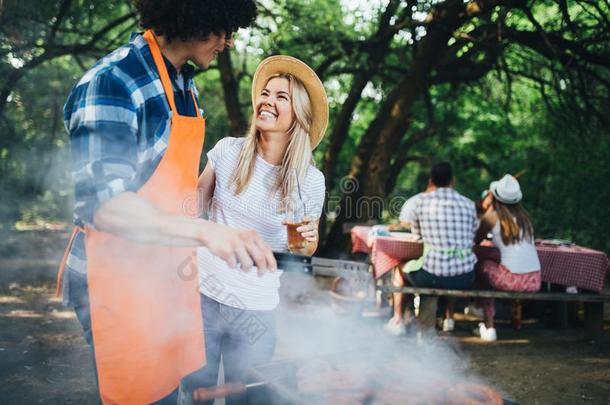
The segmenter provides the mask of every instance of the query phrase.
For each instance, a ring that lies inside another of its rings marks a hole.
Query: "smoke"
[[[333,309],[328,290],[321,285],[329,282],[308,276],[286,273],[282,276],[281,303],[276,312],[278,343],[275,360],[290,359],[301,365],[297,375],[300,394],[325,392],[326,396],[316,398],[321,403],[335,403],[349,397],[356,403],[366,403],[366,392],[373,390],[376,396],[383,396],[388,403],[410,403],[411,398],[419,398],[424,404],[426,399],[439,400],[457,384],[480,383],[481,379],[469,371],[469,359],[457,346],[437,338],[433,332],[420,332],[407,337],[393,337],[383,330],[384,318],[366,318],[348,313],[342,314]],[[358,394],[362,395],[359,400],[354,399]]]
[[[479,381],[469,370],[468,359],[458,348],[436,338],[433,334],[396,338],[384,333],[382,322],[386,319],[365,319],[335,312],[328,291],[328,279],[318,278],[286,272],[282,276],[281,303],[277,311],[278,345],[275,358],[296,360],[301,366],[298,376],[305,377],[301,386],[303,391],[325,388],[330,392],[337,384],[337,375],[343,375],[343,385],[354,391],[372,384],[385,390],[389,389],[416,396],[435,391],[463,382]],[[48,216],[63,210],[56,207],[63,202],[68,207],[66,190],[70,190],[69,162],[64,153],[49,152],[41,159],[46,163],[45,170],[26,171],[28,182],[36,185],[36,189],[50,190],[54,193],[53,204],[38,204],[44,211],[35,211],[31,217]],[[188,282],[197,277],[196,259],[185,252],[175,271],[180,281]],[[185,325],[194,314],[175,312],[172,316],[178,325]],[[135,296],[151,287],[144,276],[132,291]],[[18,202],[19,196],[5,196],[5,206],[25,206]],[[52,248],[54,264],[59,258],[64,246],[55,244]],[[168,328],[168,339],[181,332],[179,328]],[[40,157],[31,156],[25,166],[32,167]],[[45,280],[52,280],[54,273],[54,265],[49,274],[45,274]],[[30,245],[39,250],[38,243],[34,242]],[[135,251],[128,249],[128,255],[135,255]],[[29,245],[24,252],[33,250]],[[26,279],[22,277],[18,280],[23,283]],[[35,207],[34,201],[29,202]]]
[[[69,151],[67,148],[61,149],[51,146],[46,149],[36,150],[27,150],[20,148],[11,152],[4,162],[0,159],[1,166],[0,171],[0,187],[2,191],[2,198],[0,202],[0,222],[11,224],[17,221],[23,221],[30,224],[61,220],[66,221],[70,220],[72,216],[72,198],[73,190],[70,169]]]

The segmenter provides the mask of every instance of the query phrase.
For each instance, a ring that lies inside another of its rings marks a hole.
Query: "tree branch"
[[[580,60],[593,64],[605,67],[610,67],[610,55],[598,54],[588,51],[581,43],[571,40],[563,38],[560,34],[554,33],[544,33],[547,39],[555,51],[551,51],[545,40],[541,40],[540,36],[537,32],[527,31],[521,31],[510,27],[506,27],[504,33],[506,38],[513,40],[515,42],[527,47],[548,58],[557,58],[564,66],[569,66],[576,63]]]
[[[416,132],[406,138],[401,144],[394,155],[394,158],[389,170],[385,185],[385,192],[387,196],[394,188],[402,170],[406,164],[413,158],[408,153],[413,146],[417,143],[436,134],[438,130],[434,127],[429,127]]]
[[[89,52],[98,52],[107,51],[96,47],[97,42],[103,38],[106,34],[130,19],[135,17],[135,13],[131,12],[110,22],[98,31],[85,43],[67,45],[63,44],[47,43],[44,47],[44,51],[39,55],[26,62],[22,67],[13,69],[8,75],[4,77],[4,81],[0,90],[0,115],[4,112],[10,94],[17,83],[23,76],[28,71],[49,60],[66,55],[77,55]]]
[[[72,0],[63,0],[60,5],[58,13],[47,37],[47,44],[52,45],[54,44],[57,32],[63,21],[72,3]]]
[[[472,49],[461,57],[455,62],[438,68],[436,72],[430,76],[430,84],[471,82],[482,78],[493,68],[500,54],[500,47],[497,45],[493,47],[488,47],[484,50],[480,49]],[[483,58],[480,62],[475,62],[469,57],[475,54],[480,54],[482,50]]]
[[[317,74],[321,81],[324,81],[324,77],[330,66],[341,58],[341,54],[339,53],[335,53],[330,55],[315,69],[316,74]]]

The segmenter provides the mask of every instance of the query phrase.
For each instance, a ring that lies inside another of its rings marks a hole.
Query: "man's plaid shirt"
[[[74,223],[81,226],[85,225],[92,226],[95,211],[106,201],[125,191],[137,191],[152,175],[164,154],[168,145],[171,113],[148,44],[141,34],[133,34],[129,43],[101,59],[85,74],[72,91],[64,107],[64,122],[71,139],[72,171],[75,189]],[[81,291],[70,291],[71,279],[76,290],[78,284],[86,286],[86,258],[84,233],[78,232],[68,258],[64,279],[64,304],[77,305]],[[169,61],[164,60],[174,88],[176,107],[181,115],[196,116],[196,109],[188,89],[197,94],[193,81],[193,67],[186,64],[179,73]]]
[[[475,235],[478,225],[474,203],[451,188],[440,188],[431,193],[423,193],[409,219],[412,224],[413,232],[421,235],[424,243],[430,247],[430,251],[424,260],[423,269],[438,276],[456,276],[473,270],[476,258],[472,251]]]

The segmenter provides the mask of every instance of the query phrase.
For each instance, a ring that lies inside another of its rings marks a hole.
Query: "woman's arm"
[[[215,185],[215,172],[211,163],[208,161],[206,165],[204,170],[200,176],[198,182],[198,190],[199,206],[202,210],[202,214],[210,211],[212,198],[214,193]]]
[[[475,244],[479,244],[483,240],[485,239],[488,233],[492,230],[494,226],[497,221],[497,215],[493,208],[489,208],[485,213],[481,219],[481,221],[475,237]]]

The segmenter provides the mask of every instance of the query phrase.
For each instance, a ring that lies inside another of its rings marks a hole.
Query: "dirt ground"
[[[78,322],[70,309],[63,308],[60,301],[53,297],[56,268],[68,233],[55,231],[8,231],[0,231],[3,242],[0,246],[0,404],[96,404],[96,397],[93,373],[86,344]],[[510,399],[521,404],[610,404],[610,308],[606,307],[604,339],[596,343],[588,343],[583,340],[582,328],[575,326],[560,330],[551,328],[534,319],[527,319],[519,333],[513,330],[506,324],[498,324],[499,339],[496,343],[482,343],[469,332],[475,324],[475,320],[457,322],[457,331],[451,336],[441,337],[458,344],[469,357],[470,367]]]

